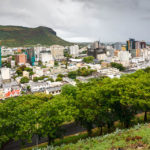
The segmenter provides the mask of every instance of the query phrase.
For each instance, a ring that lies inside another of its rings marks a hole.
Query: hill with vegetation
[[[134,128],[121,130],[119,129],[115,129],[117,130],[113,133],[102,136],[97,137],[93,138],[89,138],[84,140],[80,140],[75,144],[71,144],[54,147],[50,146],[46,148],[41,148],[40,150],[80,150],[139,150],[137,149],[144,150],[148,150],[150,147],[150,125],[148,124],[144,124],[146,125],[136,125]],[[31,149],[34,150],[38,150],[35,148]]]
[[[42,27],[42,26],[35,28],[30,28],[18,26],[0,26],[0,38],[2,45],[13,47],[14,46],[30,46],[38,44],[45,45],[50,45],[57,44],[66,46],[72,44],[58,37],[56,33],[53,29],[46,27]]]

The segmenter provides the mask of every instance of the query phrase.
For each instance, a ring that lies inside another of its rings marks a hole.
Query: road
[[[66,132],[65,132],[64,136],[72,135],[73,134],[77,134],[77,133],[85,131],[85,129],[80,126],[75,124],[76,123],[70,123],[72,124],[64,125],[63,128],[64,128]],[[11,142],[7,145],[5,146],[4,150],[21,150],[21,142],[19,141],[13,141]],[[35,136],[33,136],[32,141],[32,143],[27,143],[26,142],[25,147],[30,147],[36,145],[37,140],[36,142],[37,137]],[[47,142],[47,138],[43,138],[39,140],[38,143],[40,144],[46,142]]]

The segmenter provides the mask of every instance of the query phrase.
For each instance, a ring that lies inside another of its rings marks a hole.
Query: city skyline
[[[150,32],[149,29],[150,21],[149,23],[150,5],[150,1],[146,0],[141,1],[139,0],[103,0],[92,0],[94,1],[84,0],[81,1],[77,0],[50,0],[52,1],[44,0],[29,0],[31,1],[19,0],[6,0],[1,2],[0,9],[0,13],[1,25],[18,25],[30,27],[45,26],[52,28],[57,32],[60,37],[68,41],[75,42],[91,42],[97,40],[104,42],[114,42],[118,41],[121,42],[125,42],[129,38],[134,38],[138,40],[142,40],[149,41],[149,36]]]

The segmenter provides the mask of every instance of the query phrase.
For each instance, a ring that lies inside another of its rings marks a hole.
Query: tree
[[[68,96],[72,96],[75,100],[76,99],[77,91],[77,87],[73,86],[74,85],[66,84],[68,85],[64,85],[62,88],[62,93],[61,91],[62,95]]]
[[[38,123],[38,114],[40,108],[41,110],[41,106],[52,98],[52,97],[53,96],[40,93],[41,94],[28,95],[24,95],[20,97],[12,98],[10,98],[0,103],[0,148],[4,148],[6,146],[5,145],[14,140],[16,141],[19,140],[24,144],[26,142],[31,142],[32,136],[37,133],[37,129],[36,126]]]
[[[6,63],[6,66],[9,68],[11,68],[11,64],[10,63]]]
[[[30,91],[31,89],[31,87],[29,86],[27,86],[27,90]]]
[[[58,74],[57,77],[63,78],[65,76],[62,74]]]
[[[64,80],[60,77],[57,77],[56,81],[62,81]]]
[[[64,122],[71,119],[72,118],[69,110],[70,110],[67,104],[66,98],[61,96],[56,96],[55,98],[50,101],[46,102],[41,108],[38,113],[39,118],[38,121],[39,125],[40,125],[38,130],[42,135],[43,137],[47,136],[48,138],[48,145],[52,144],[56,138],[61,137],[62,137],[62,126]],[[68,108],[68,112],[67,110]]]
[[[91,84],[81,83],[79,83],[77,92],[77,96],[75,101],[75,105],[78,111],[78,113],[75,117],[75,121],[80,124],[87,129],[88,135],[91,135],[92,134],[92,130],[96,114],[97,114],[95,107],[96,107],[94,100],[96,96],[96,94],[95,87],[91,86]]]
[[[147,114],[150,110],[150,75],[149,73],[146,73],[142,74],[136,79],[135,80],[136,87],[134,92],[136,95],[136,100],[135,98],[136,102],[135,103],[137,108],[139,111],[143,111],[145,115],[144,116],[144,121],[147,122]]]
[[[66,60],[65,65],[66,63],[66,70],[68,67],[69,58],[73,57],[68,53],[65,53]]]
[[[37,82],[39,80],[38,77],[34,77],[33,80],[35,82]]]
[[[29,82],[29,78],[26,77],[22,77],[20,81],[20,83],[28,83]]]
[[[68,77],[72,79],[76,79],[77,73],[76,71],[72,71],[68,73]]]
[[[111,65],[111,67],[119,69],[120,71],[124,71],[125,70],[125,66],[124,68],[123,65],[118,63],[112,62]]]
[[[55,82],[54,81],[54,79],[52,78],[48,78],[47,81]]]
[[[92,56],[87,56],[89,57],[85,57],[83,60],[83,62],[88,63],[92,63],[94,59],[94,57]]]
[[[111,95],[111,102],[110,100],[111,107],[117,117],[120,121],[122,124],[123,122],[124,127],[128,128],[130,126],[131,120],[132,119],[134,118],[135,112],[135,108],[134,101],[135,97],[134,92],[136,87],[133,80],[127,77],[123,77],[120,79],[114,79],[110,85],[108,93],[109,91]]]
[[[18,68],[16,71],[16,73],[19,75],[17,76],[22,76],[23,72],[22,70]]]
[[[34,70],[31,68],[28,67],[24,68],[24,71],[32,72]]]
[[[96,70],[91,70],[93,69],[82,67],[84,68],[80,68],[77,70],[77,74],[80,76],[85,76],[92,75],[93,72],[96,72]]]
[[[55,66],[58,66],[59,64],[56,60],[54,63]]]

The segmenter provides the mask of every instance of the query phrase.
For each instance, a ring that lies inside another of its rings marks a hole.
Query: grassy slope
[[[49,28],[45,27],[29,28],[17,26],[0,26],[0,40],[2,40],[2,45],[11,46],[30,46],[38,44],[45,45],[59,44],[62,45],[70,45],[70,43],[66,41],[65,41],[60,38],[56,36],[56,32]]]
[[[111,134],[108,134],[102,137],[90,138],[85,140],[81,140],[79,141],[75,144],[71,144],[65,145],[58,147],[53,148],[53,150],[118,150],[120,147],[120,150],[138,150],[136,149],[146,150],[150,149],[150,125],[148,124],[144,124],[146,125],[137,125],[133,128],[126,130],[115,130],[117,131]]]

